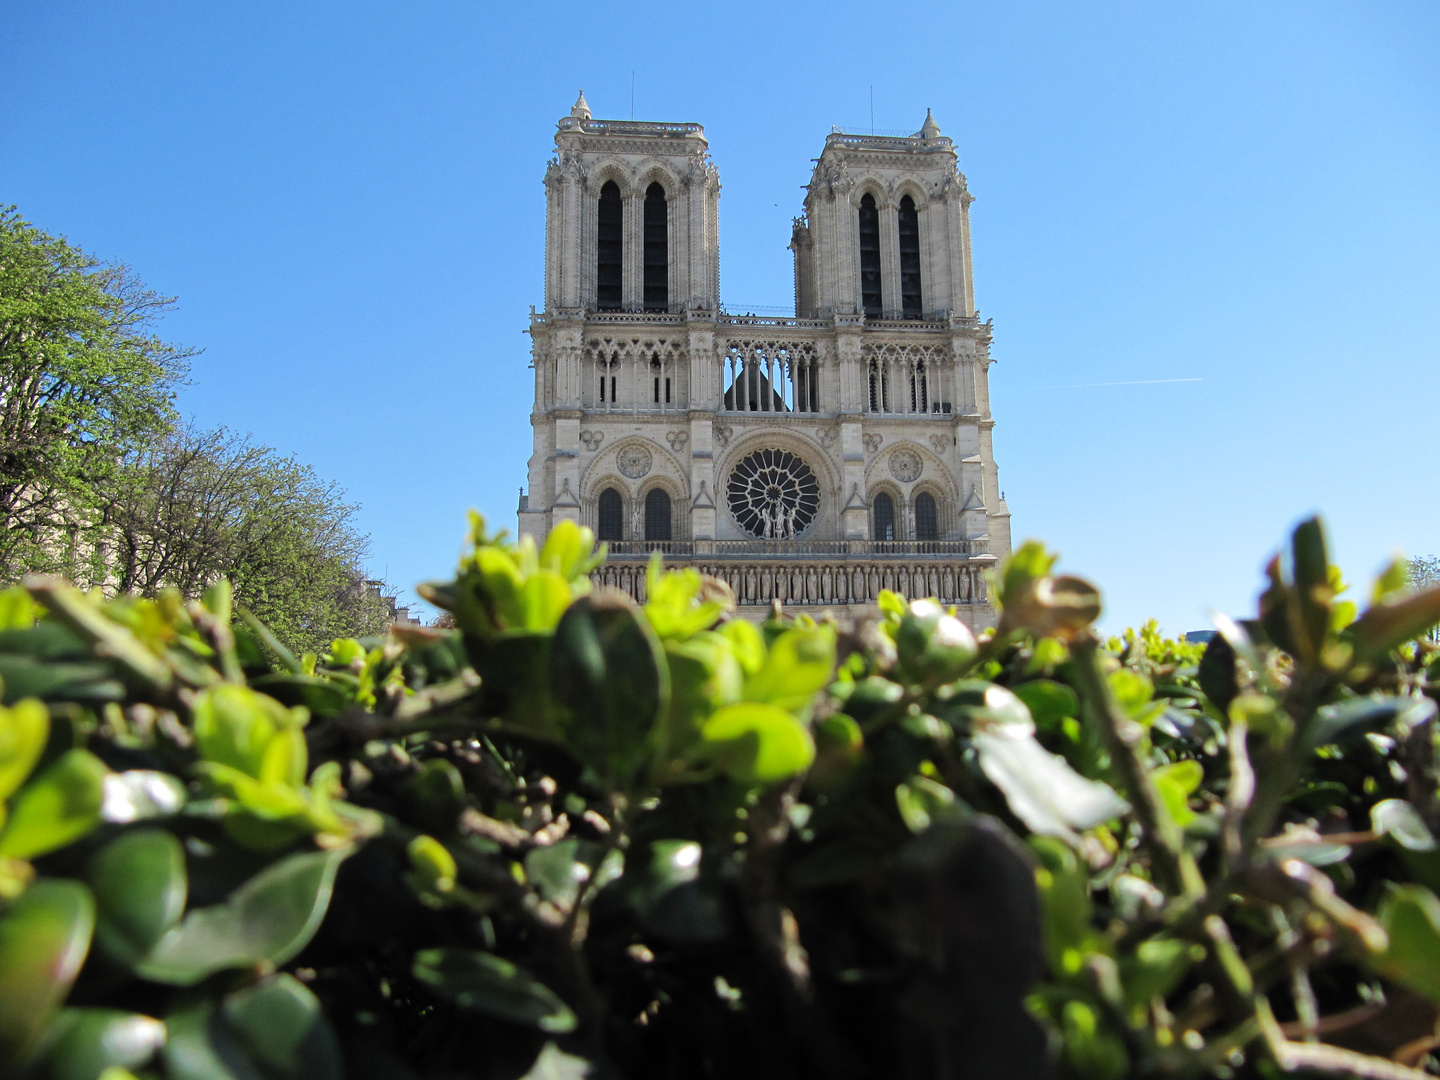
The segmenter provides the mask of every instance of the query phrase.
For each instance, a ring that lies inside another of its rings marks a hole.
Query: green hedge
[[[798,616],[756,625],[736,617],[725,586],[691,571],[651,574],[647,605],[590,587],[593,537],[562,524],[540,550],[489,535],[478,516],[456,579],[425,594],[455,616],[456,631],[407,629],[296,658],[216,585],[199,601],[94,598],[52,579],[0,594],[0,1075],[72,1080],[324,1080],[328,1078],[850,1078],[1426,1075],[1440,994],[1434,647],[1413,639],[1440,618],[1440,591],[1406,592],[1403,564],[1385,572],[1358,616],[1311,520],[1271,564],[1257,619],[1229,622],[1206,647],[1161,639],[1152,626],[1105,643],[1093,632],[1100,596],[1030,543],[999,571],[1000,627],[978,639],[939,604],[884,595],[878,619],[845,626]]]

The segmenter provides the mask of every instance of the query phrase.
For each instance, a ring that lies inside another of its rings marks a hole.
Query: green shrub
[[[1440,591],[1406,592],[1403,564],[1383,574],[1363,615],[1348,601],[1313,520],[1272,563],[1256,620],[1229,622],[1206,647],[1162,639],[1152,626],[1103,644],[1093,631],[1100,596],[1034,543],[1021,548],[996,575],[1000,627],[978,639],[936,603],[884,595],[878,619],[845,626],[800,617],[755,624],[733,618],[725,587],[692,571],[651,575],[646,606],[590,587],[593,537],[562,524],[541,549],[488,535],[480,518],[456,578],[425,593],[455,616],[456,631],[406,629],[296,657],[217,585],[199,602],[95,598],[49,578],[0,594],[0,1075],[70,1080],[321,1080],[325,1078],[1018,1077],[1424,1075],[1440,1001],[1440,860],[1435,762],[1436,647],[1413,640],[1440,618]]]

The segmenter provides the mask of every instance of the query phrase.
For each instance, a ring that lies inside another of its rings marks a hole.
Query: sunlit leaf
[[[1005,796],[1012,812],[1035,833],[1073,839],[1076,830],[1087,829],[1119,815],[1127,809],[1126,802],[1107,785],[1084,777],[1074,771],[1063,758],[1048,752],[1028,733],[1017,727],[996,727],[977,732],[973,737],[982,770]]]
[[[0,855],[23,859],[32,859],[66,845],[86,834],[100,822],[107,768],[97,757],[87,751],[75,749],[67,752],[22,788],[12,801],[9,818],[0,837]]]
[[[815,758],[815,745],[809,730],[789,713],[773,705],[747,702],[721,708],[705,721],[701,733],[706,755],[725,773],[741,783],[759,785],[779,782],[807,769]]]

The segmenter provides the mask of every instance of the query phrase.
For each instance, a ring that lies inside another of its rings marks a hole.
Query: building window
[[[614,181],[607,181],[602,187],[599,199],[597,241],[597,308],[602,311],[618,311],[622,304],[623,205],[619,189]]]
[[[872,194],[867,193],[861,200],[859,211],[859,238],[862,310],[866,316],[879,317],[883,314],[879,218],[875,200]]]
[[[894,505],[890,496],[883,492],[876,495],[873,502],[874,531],[873,538],[879,541],[892,541],[896,539]]]
[[[618,541],[622,539],[623,508],[621,496],[614,488],[606,488],[600,494],[598,504],[598,536],[601,541]]]
[[[664,188],[656,181],[647,190],[644,203],[644,308],[648,311],[667,311],[669,306],[668,291],[667,203]]]
[[[671,499],[667,492],[660,488],[654,488],[647,495],[645,501],[645,541],[668,541],[672,539],[672,522]]]
[[[898,238],[899,244],[901,293],[903,317],[907,319],[922,319],[922,297],[918,214],[913,199],[907,194],[900,202]]]
[[[933,496],[928,493],[922,492],[916,498],[914,507],[915,511],[916,539],[922,541],[933,541],[938,540],[938,517],[936,501]]]

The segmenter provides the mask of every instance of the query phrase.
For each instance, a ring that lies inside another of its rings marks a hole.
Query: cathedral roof
[[[571,117],[582,120],[590,120],[592,115],[583,93],[583,88],[579,93],[577,100],[570,112]]]
[[[927,108],[927,115],[921,129],[917,134],[918,137],[925,139],[930,139],[938,137],[941,133],[938,125],[933,118],[931,110]]]

